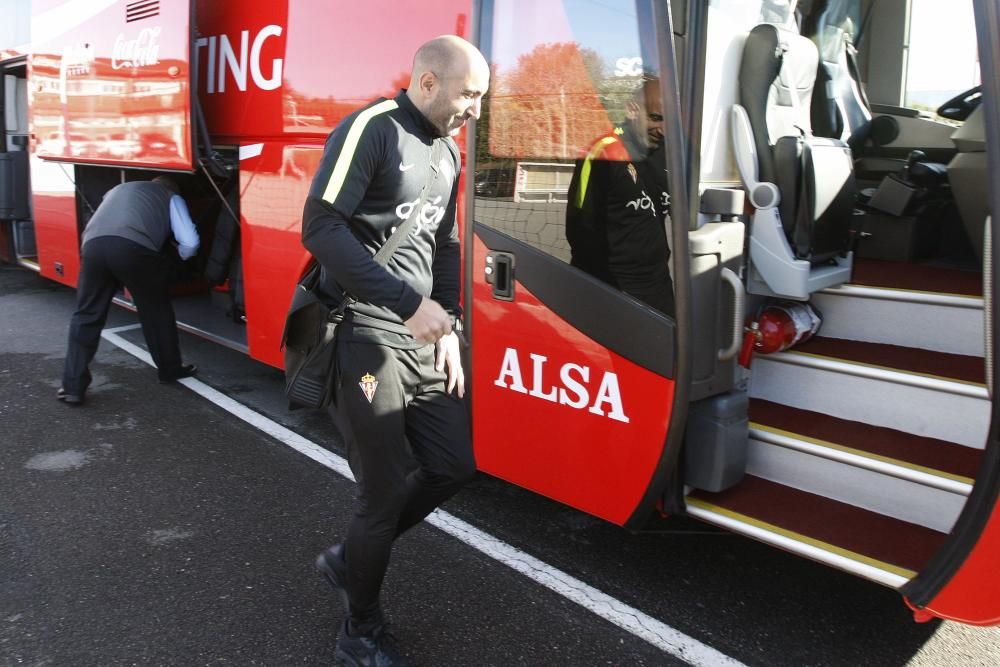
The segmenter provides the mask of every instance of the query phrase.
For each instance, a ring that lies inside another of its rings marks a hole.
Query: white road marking
[[[724,666],[739,667],[742,663],[567,574],[482,531],[447,512],[436,510],[426,520],[432,525],[492,558],[510,567],[539,584],[574,602],[611,623],[675,657],[695,666]],[[192,377],[183,379],[178,382],[230,413],[294,449],[352,481],[354,477],[345,459],[337,455]],[[153,365],[149,353],[121,337],[118,333],[139,328],[137,324],[105,330],[102,334],[103,338],[148,364]]]

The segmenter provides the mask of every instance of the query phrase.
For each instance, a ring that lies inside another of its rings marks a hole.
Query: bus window
[[[475,184],[476,222],[505,233],[587,273],[664,313],[673,314],[673,295],[668,266],[669,250],[665,228],[669,207],[659,77],[651,4],[645,0],[615,6],[578,0],[538,3],[521,0],[496,0],[489,34],[483,37],[494,69],[491,91],[485,102],[477,140]]]
[[[933,113],[945,102],[966,90],[980,84],[981,80],[972,3],[941,3],[934,0],[911,0],[904,106]]]

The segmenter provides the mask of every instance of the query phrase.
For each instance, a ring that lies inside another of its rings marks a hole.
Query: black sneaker
[[[333,546],[320,553],[315,560],[315,568],[324,576],[339,598],[346,612],[349,613],[349,600],[347,590],[347,566],[344,557],[344,545],[340,543]]]
[[[336,658],[339,663],[348,667],[412,667],[412,663],[399,652],[396,639],[386,628],[384,624],[377,627],[371,634],[355,637],[348,634],[348,622],[344,621],[339,635],[335,653]]]

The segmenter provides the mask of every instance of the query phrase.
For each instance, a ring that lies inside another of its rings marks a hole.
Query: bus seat
[[[733,106],[732,130],[737,166],[755,212],[750,231],[750,259],[752,267],[748,288],[751,292],[806,300],[813,291],[848,281],[853,260],[849,250],[855,190],[851,152],[847,144],[839,139],[813,137],[810,126],[810,101],[819,61],[817,46],[786,25],[757,24],[745,41],[739,77],[740,104]]]
[[[818,48],[819,58],[816,82],[811,102],[811,117],[814,133],[818,136],[837,138],[847,142],[854,154],[858,154],[871,132],[872,112],[860,78],[855,47],[852,37],[854,24],[848,13],[852,3],[847,0],[821,0],[813,5],[810,19],[803,25],[803,34],[811,38]]]
[[[863,180],[876,184],[892,173],[900,173],[906,167],[906,174],[922,187],[937,188],[946,183],[946,165],[927,161],[923,157],[917,162],[896,158],[864,156],[866,146],[877,148],[891,143],[899,137],[899,123],[890,115],[874,116],[862,83],[853,36],[855,27],[850,12],[853,0],[815,0],[803,24],[802,34],[816,43],[819,55],[816,83],[812,94],[810,114],[814,135],[840,139],[849,145],[855,158],[855,173]]]

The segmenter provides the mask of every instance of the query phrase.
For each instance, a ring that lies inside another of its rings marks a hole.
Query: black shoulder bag
[[[312,257],[296,287],[286,319],[282,340],[284,352],[285,390],[290,409],[306,408],[321,409],[329,405],[333,399],[335,367],[334,341],[337,326],[343,321],[346,309],[356,300],[345,292],[336,308],[332,308],[325,303],[319,291],[321,271],[321,265]],[[422,211],[430,188],[438,169],[440,142],[435,142],[431,155],[431,163],[426,181],[417,202],[405,222],[394,231],[372,259],[381,266],[385,266],[404,238],[410,233]]]

